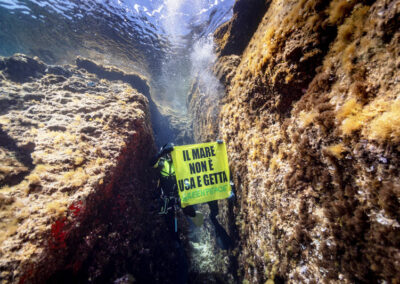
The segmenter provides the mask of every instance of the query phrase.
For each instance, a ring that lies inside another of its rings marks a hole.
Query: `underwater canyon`
[[[176,277],[188,265],[188,283],[400,283],[400,0],[314,0],[156,1],[67,1],[68,5],[58,1],[4,1],[0,0],[0,283],[178,283]],[[197,206],[206,218],[202,227],[194,230],[181,213],[182,238],[188,263],[184,265],[172,240],[166,232],[170,229],[158,213],[157,172],[147,164],[158,148],[169,141],[179,145],[214,141],[218,138],[226,143],[232,179],[235,186],[234,198],[220,200],[218,219],[233,240],[233,246],[227,250],[219,249],[206,205]]]

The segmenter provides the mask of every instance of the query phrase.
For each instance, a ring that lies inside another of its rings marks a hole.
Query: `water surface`
[[[35,56],[50,64],[60,64],[73,63],[77,55],[90,58],[104,64],[114,65],[126,70],[134,70],[151,77],[157,90],[155,96],[161,100],[171,101],[171,93],[181,98],[188,88],[192,65],[190,54],[194,43],[200,38],[204,38],[215,30],[217,26],[231,18],[231,10],[234,0],[137,0],[133,1],[121,0],[86,1],[80,0],[0,0],[0,55],[9,56],[17,52]],[[182,103],[175,103],[175,106],[180,107]]]

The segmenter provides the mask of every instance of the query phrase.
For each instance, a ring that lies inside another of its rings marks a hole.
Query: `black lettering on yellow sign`
[[[189,179],[180,179],[178,182],[178,186],[180,191],[188,190],[193,189],[197,188],[196,187],[195,179],[192,177]]]
[[[209,159],[208,162],[208,168],[207,165],[207,161],[196,162],[192,163],[189,164],[190,173],[191,175],[194,174],[202,172],[211,171],[213,171],[214,170],[213,163],[211,159]]]
[[[221,172],[213,173],[209,174],[205,174],[202,176],[196,176],[196,178],[192,177],[189,179],[182,179],[178,180],[178,187],[181,192],[185,190],[189,190],[194,189],[198,187],[202,187],[203,182],[205,186],[212,185],[216,185],[222,183],[228,182],[227,176],[224,170]],[[196,182],[197,180],[197,184],[196,186]]]
[[[202,161],[200,162],[191,163],[189,164],[190,174],[193,174],[202,172],[206,172],[207,170],[207,163],[206,161]]]
[[[190,205],[202,203],[214,200],[223,199],[229,197],[230,192],[229,175],[229,168],[227,158],[226,147],[225,143],[210,142],[201,144],[177,146],[171,153],[175,168],[176,178],[179,195],[181,199],[181,205],[183,208]]]
[[[211,159],[208,160],[209,170],[212,171],[214,170],[213,163]]]
[[[206,186],[211,185],[227,182],[227,177],[225,172],[219,172],[217,173],[207,174],[203,176],[203,181]]]
[[[205,147],[192,149],[192,154],[193,160],[199,159],[206,158],[214,156],[216,156],[214,146],[209,146],[211,147]]]
[[[202,185],[201,176],[197,176],[197,183],[198,187],[202,187]]]
[[[191,160],[189,155],[189,151],[188,150],[184,150],[182,151],[183,155],[183,160],[186,161],[190,161]]]

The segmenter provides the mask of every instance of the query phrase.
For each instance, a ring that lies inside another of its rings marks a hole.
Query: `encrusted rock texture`
[[[149,89],[146,80],[135,74],[126,74],[122,71],[101,66],[81,58],[77,59],[77,66],[49,66],[37,59],[18,54],[12,57],[0,59],[0,232],[0,278],[2,283],[108,283],[122,277],[141,282],[167,283],[172,281],[176,259],[165,235],[165,225],[157,215],[150,189],[156,186],[151,182],[155,174],[147,170],[149,157],[154,153],[154,140],[149,117],[148,100],[142,93]],[[161,235],[164,242],[160,242]]]
[[[218,138],[219,126],[218,115],[222,104],[224,91],[223,83],[227,82],[231,79],[231,75],[240,61],[239,55],[223,56],[224,64],[217,64],[214,68],[210,68],[197,76],[192,85],[188,96],[187,103],[189,109],[191,124],[188,128],[192,130],[192,139],[197,143],[214,141]],[[209,217],[209,206],[206,204],[198,204],[196,210],[201,211],[205,218],[202,228],[191,233],[189,237],[189,247],[190,279],[192,283],[237,283],[236,270],[237,272],[237,264],[235,256],[228,250],[222,250],[218,243],[215,228]],[[233,200],[219,200],[219,213],[217,217],[218,221],[224,226],[225,230],[229,232],[231,237],[235,240],[234,226],[234,222],[232,218],[227,217],[232,216]]]
[[[369,1],[345,0],[320,1],[315,0],[267,1],[267,9],[250,40],[239,55],[240,48],[229,42],[233,29],[223,27],[216,34],[220,61],[216,65],[216,74],[225,85],[226,95],[219,100],[218,119],[210,120],[207,111],[210,100],[193,95],[190,103],[196,113],[194,128],[197,141],[220,138],[225,139],[236,188],[237,203],[232,216],[224,215],[225,219],[236,218],[238,237],[236,252],[240,268],[239,276],[243,283],[285,282],[292,283],[398,283],[400,276],[400,177],[399,173],[400,161],[400,34],[399,30],[400,1],[386,0]],[[235,5],[240,5],[247,1],[238,0]],[[232,21],[238,21],[242,17],[234,16]],[[224,26],[236,26],[233,22]],[[214,131],[210,138],[209,128]]]

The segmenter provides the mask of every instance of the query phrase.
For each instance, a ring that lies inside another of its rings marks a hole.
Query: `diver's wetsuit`
[[[179,268],[176,272],[175,284],[186,284],[188,281],[188,263],[184,248],[180,240],[178,228],[175,227],[175,202],[178,202],[178,196],[175,173],[172,161],[169,156],[169,152],[165,150],[165,146],[151,161],[150,164],[158,169],[160,174],[160,183],[158,188],[161,192],[162,197],[168,198],[167,203],[162,206],[172,207],[172,210],[167,210],[164,215],[166,220],[168,230],[172,235],[172,236],[178,257],[178,265]],[[192,205],[191,206],[183,208],[183,212],[190,217],[194,217],[196,213]],[[166,202],[164,198],[162,202]]]
[[[175,203],[178,199],[178,195],[174,165],[173,166],[172,160],[169,154],[173,149],[172,145],[168,147],[168,145],[163,147],[157,155],[150,162],[151,166],[155,167],[159,170],[160,176],[160,187],[163,191],[164,195],[168,197],[176,197],[171,199]],[[223,249],[228,249],[232,246],[232,242],[230,238],[223,227],[221,226],[216,218],[219,212],[218,201],[213,201],[207,202],[210,210],[210,218],[215,228],[217,239],[218,245]],[[190,217],[195,217],[196,215],[195,206],[187,206],[181,210],[185,213],[184,214]],[[174,228],[174,218],[173,214],[166,214],[168,227],[170,228]],[[178,238],[178,234],[175,234],[175,238]],[[171,204],[168,206],[173,206],[176,204]]]
[[[173,196],[177,198],[178,196],[174,166],[170,157],[162,157],[157,160],[158,161],[152,165],[155,166],[159,169],[160,175],[160,187],[163,191],[164,195],[171,197]],[[194,206],[188,206],[182,209],[184,214],[190,217],[195,217],[196,215]]]

